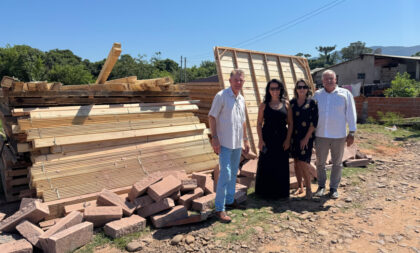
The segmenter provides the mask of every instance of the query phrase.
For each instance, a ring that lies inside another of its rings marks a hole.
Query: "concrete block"
[[[171,209],[164,212],[160,214],[155,215],[151,217],[151,220],[154,226],[157,228],[165,227],[169,222],[172,222],[178,220],[183,219],[188,217],[188,212],[187,210],[184,206],[180,205],[176,206]]]
[[[175,206],[174,201],[170,198],[166,198],[162,200],[151,204],[137,210],[137,214],[145,218],[152,215],[168,209]]]
[[[178,201],[179,206],[180,205],[184,205],[187,209],[190,209],[192,204],[192,202],[193,200],[198,198],[204,195],[204,191],[200,188],[195,188],[193,192],[188,194],[182,195]]]
[[[133,215],[129,217],[121,219],[122,220],[113,221],[108,223],[104,226],[104,230],[105,234],[113,238],[118,238],[124,236],[128,234],[137,232],[141,231],[145,228],[146,224],[146,219],[143,218],[137,215]]]
[[[2,244],[0,244],[0,252],[3,253],[31,253],[33,252],[33,248],[31,244],[27,241],[28,240],[23,239],[12,241]]]
[[[242,191],[247,192],[247,190],[248,188],[244,185],[237,183],[236,183],[235,187],[235,191]]]
[[[16,226],[16,229],[26,240],[30,242],[33,246],[40,247],[39,241],[39,237],[45,232],[42,229],[30,222],[26,220],[25,220],[21,222]]]
[[[181,187],[180,191],[182,192],[191,191],[198,187],[196,179],[183,179],[185,180],[181,180]]]
[[[148,188],[147,193],[151,198],[157,202],[163,199],[164,198],[168,197],[180,190],[181,186],[181,180],[171,175],[165,177],[160,181],[152,185]]]
[[[82,213],[77,211],[74,211],[69,214],[63,218],[59,220],[56,224],[51,227],[44,233],[39,237],[39,241],[41,245],[42,249],[46,247],[47,239],[53,235],[68,228],[81,223],[83,219],[83,215]]]
[[[17,224],[24,220],[27,220],[33,223],[37,223],[49,215],[49,210],[48,206],[43,203],[37,201],[28,204],[20,210],[0,222],[0,231],[7,232],[14,231]]]
[[[59,232],[48,238],[47,243],[47,247],[42,249],[47,253],[65,253],[70,252],[88,243],[91,239],[93,235],[93,224],[89,222],[83,222]]]
[[[123,210],[123,214],[126,216],[130,216],[135,210],[135,206],[131,203],[127,201],[123,201],[117,194],[106,189],[103,189],[99,195],[97,199],[97,205],[100,206],[120,206]]]
[[[147,176],[134,184],[131,189],[128,195],[128,199],[132,202],[138,197],[145,193],[150,185],[151,185],[157,182],[163,178],[163,177],[162,173],[158,172]]]
[[[119,206],[98,206],[96,207],[89,207],[85,209],[84,216],[84,220],[90,222],[94,224],[94,227],[100,227],[106,224],[107,223],[112,221],[121,219],[123,215],[123,211],[121,207]]]
[[[204,211],[208,209],[213,209],[214,207],[214,202],[216,194],[214,193],[196,199],[192,201],[192,209],[198,211]]]
[[[137,210],[148,205],[152,204],[154,201],[150,196],[146,195],[139,197],[135,199],[134,198],[133,204]]]
[[[254,159],[256,160],[251,160],[245,163],[242,167],[240,171],[240,175],[243,176],[251,178],[255,179],[254,178],[256,177],[256,173],[257,169],[258,159]]]
[[[39,222],[38,226],[42,228],[46,227],[50,227],[56,224],[61,218],[55,218],[57,219],[53,219],[45,221]]]

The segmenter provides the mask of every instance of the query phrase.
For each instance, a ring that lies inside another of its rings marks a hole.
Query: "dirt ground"
[[[150,231],[131,238],[124,242],[110,242],[106,243],[97,240],[77,252],[122,252],[126,242],[131,241],[141,246],[141,252],[350,252],[420,252],[420,135],[409,133],[398,136],[367,128],[359,132],[356,143],[361,151],[374,157],[374,163],[367,168],[344,168],[339,190],[340,196],[337,200],[330,199],[326,196],[305,201],[303,195],[291,197],[289,201],[266,201],[256,198],[250,188],[246,209],[228,211],[233,218],[233,222],[229,224],[221,224],[214,217],[207,221],[199,224]],[[181,238],[180,242],[176,242],[176,235]],[[315,191],[317,186],[313,183],[312,187]]]
[[[337,200],[330,199],[326,196],[306,201],[303,195],[293,196],[287,201],[266,201],[255,197],[252,187],[248,193],[248,200],[245,210],[233,210],[229,212],[234,221],[229,224],[219,223],[215,217],[198,224],[156,230],[148,228],[146,231],[119,239],[113,240],[105,236],[101,230],[95,231],[95,236],[91,243],[75,252],[95,252],[108,253],[125,252],[126,245],[137,244],[141,252],[350,252],[407,252],[420,253],[420,132],[399,132],[398,134],[383,132],[383,126],[361,127],[355,143],[362,152],[373,155],[374,163],[366,168],[344,168],[339,190],[340,196]],[[317,185],[313,184],[311,189],[316,190]]]

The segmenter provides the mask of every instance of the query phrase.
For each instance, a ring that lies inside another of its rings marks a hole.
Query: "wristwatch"
[[[353,137],[355,136],[355,131],[349,131],[349,135]]]

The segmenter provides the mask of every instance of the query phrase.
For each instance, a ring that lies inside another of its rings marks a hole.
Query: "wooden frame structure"
[[[301,57],[268,53],[248,50],[225,47],[215,47],[214,51],[219,81],[221,88],[225,88],[230,86],[229,81],[230,74],[233,69],[242,69],[245,73],[245,83],[242,90],[242,94],[246,102],[246,111],[248,131],[248,135],[250,138],[251,147],[254,152],[257,152],[258,136],[256,129],[259,104],[262,102],[265,95],[265,88],[268,81],[275,78],[281,80],[285,85],[286,91],[290,100],[293,96],[293,91],[296,81],[301,78],[308,80],[308,83],[314,92],[314,87],[307,59]]]

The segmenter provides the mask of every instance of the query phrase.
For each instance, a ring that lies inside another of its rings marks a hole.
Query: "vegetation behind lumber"
[[[93,83],[96,78],[99,74],[105,62],[105,58],[96,62],[92,62],[87,59],[83,59],[75,54],[70,50],[64,50],[56,49],[45,52],[27,45],[8,45],[5,47],[0,47],[0,80],[2,76],[13,76],[24,82],[36,81],[60,82],[66,85]],[[129,76],[137,76],[138,80],[170,76],[176,83],[189,81],[210,76],[217,74],[215,62],[209,61],[203,61],[198,67],[194,66],[187,68],[182,73],[178,63],[170,59],[161,59],[160,54],[162,53],[158,52],[148,59],[145,55],[139,55],[136,57],[126,54],[121,55],[114,67],[108,79],[112,79],[121,78]]]

